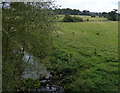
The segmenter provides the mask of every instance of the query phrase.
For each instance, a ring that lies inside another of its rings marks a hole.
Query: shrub
[[[96,33],[96,35],[101,35],[98,33]]]
[[[65,15],[63,19],[63,22],[73,22],[74,21],[72,17],[68,15]]]
[[[89,21],[89,19],[86,20]]]
[[[83,19],[79,17],[73,17],[69,15],[65,15],[63,19],[63,22],[83,22]]]
[[[40,81],[38,79],[34,80],[29,78],[25,80],[23,80],[21,81],[21,85],[24,87],[26,87],[26,89],[35,89],[40,87]]]

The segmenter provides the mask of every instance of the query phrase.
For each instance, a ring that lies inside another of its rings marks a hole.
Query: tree
[[[90,15],[90,12],[87,10],[83,10],[83,14],[86,15]]]
[[[107,19],[113,21],[117,21],[117,15],[116,10],[114,11],[112,11],[108,13],[108,15]]]
[[[7,3],[3,3],[2,14],[3,12],[2,29],[3,35],[2,39],[3,43],[2,45],[3,49],[3,53],[2,57],[3,61],[3,91],[14,91],[16,87],[19,87],[22,73],[24,70],[26,66],[25,61],[24,63],[22,59],[24,55],[24,54],[26,51],[35,56],[40,58],[40,62],[45,62],[44,59],[49,55],[50,47],[49,48],[51,40],[50,37],[51,30],[52,32],[54,29],[54,25],[53,27],[55,17],[54,14],[50,8],[51,2],[47,2],[33,3],[29,2],[29,3],[18,2],[14,3],[13,2],[9,3],[5,2]]]
[[[78,9],[73,9],[73,10],[69,8],[65,8],[67,9],[57,9],[53,10],[56,11],[54,12],[58,14],[69,15],[77,15],[81,14],[81,11],[77,10]]]

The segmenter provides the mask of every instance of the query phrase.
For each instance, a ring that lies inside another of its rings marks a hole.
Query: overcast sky
[[[118,3],[120,0],[56,0],[56,4],[59,5],[61,5],[61,8],[65,8],[78,9],[82,11],[83,10],[88,10],[92,12],[109,12],[113,10],[114,9],[118,9]]]

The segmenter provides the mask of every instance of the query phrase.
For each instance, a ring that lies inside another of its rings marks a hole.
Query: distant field
[[[88,19],[90,21],[102,21],[107,20],[107,19],[103,17],[101,18],[100,19],[97,15],[95,18],[90,16],[77,15],[74,16],[78,17],[83,18],[84,22],[85,21]],[[58,15],[60,21],[61,20],[64,18],[64,15]],[[75,15],[70,15],[73,16]]]
[[[61,82],[61,84],[66,89],[64,90],[73,91],[80,91],[84,90],[89,91],[89,90],[110,91],[117,91],[118,81],[118,33],[117,22],[107,21],[98,21],[94,22],[90,21],[92,22],[69,23],[58,23],[61,25],[61,29],[56,33],[58,34],[53,34],[53,42],[54,50],[53,54],[51,58],[51,62],[53,66],[54,71],[59,75],[59,73],[63,75],[63,76],[60,80],[56,81],[56,83]]]

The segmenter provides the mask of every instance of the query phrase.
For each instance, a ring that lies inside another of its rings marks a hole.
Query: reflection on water
[[[22,77],[26,79],[29,78],[33,79],[37,79],[41,76],[46,76],[44,77],[49,78],[50,74],[51,73],[47,71],[46,67],[42,64],[40,64],[39,60],[33,56],[28,53],[25,53],[24,58],[23,56],[23,60],[27,63],[28,63],[28,65],[23,72],[23,73]]]

